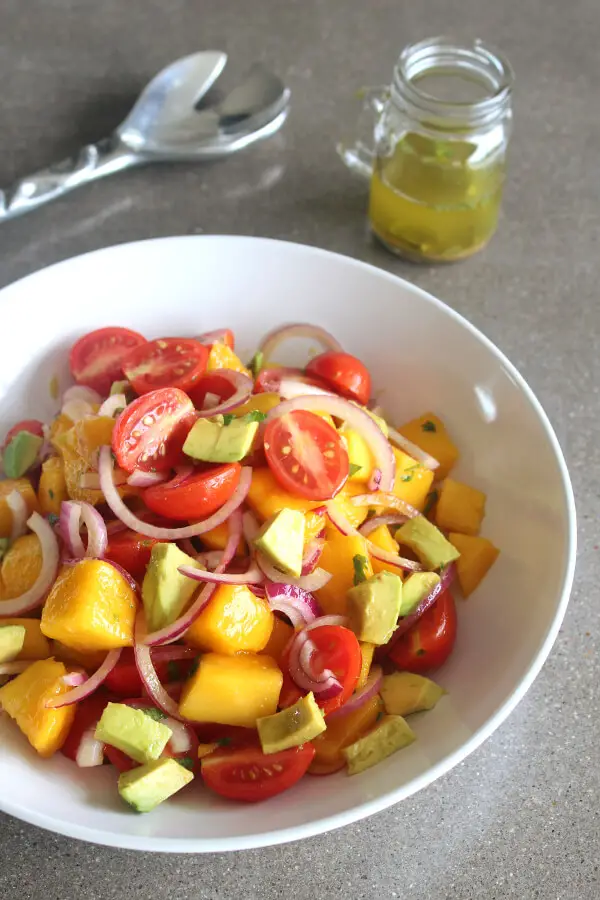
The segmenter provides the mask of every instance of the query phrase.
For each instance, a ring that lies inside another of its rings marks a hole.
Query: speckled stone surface
[[[7,817],[0,817],[0,897],[4,900],[139,900],[249,898],[411,898],[417,900],[528,898],[592,900],[600,896],[599,611],[599,528],[600,244],[600,64],[600,7],[597,0],[423,0],[417,3],[347,0],[102,0],[4,0],[0,6],[0,185],[63,157],[82,142],[101,137],[117,123],[142,83],[170,60],[203,47],[227,49],[237,72],[259,57],[283,75],[293,92],[293,114],[278,137],[221,165],[140,170],[98,184],[0,229],[0,286],[56,260],[113,243],[173,233],[245,233],[297,240],[349,254],[403,275],[443,298],[488,334],[520,368],[549,412],[566,452],[578,500],[581,550],[572,601],[555,649],[527,697],[494,736],[460,766],[415,797],[355,826],[298,844],[232,855],[200,857],[156,856],[111,850],[57,837]],[[353,128],[355,87],[387,80],[398,49],[410,40],[445,31],[482,36],[503,48],[517,69],[516,126],[504,215],[499,234],[483,255],[453,267],[413,267],[394,259],[365,239],[365,185],[342,169],[334,151],[335,140]]]

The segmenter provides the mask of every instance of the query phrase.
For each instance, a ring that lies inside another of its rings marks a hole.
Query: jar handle
[[[344,141],[337,144],[336,148],[339,156],[348,168],[366,178],[371,179],[375,157],[373,128],[385,108],[389,95],[389,86],[374,86],[363,88],[358,95],[358,99],[362,99],[363,103],[361,112],[358,118],[357,127],[358,137],[354,143]]]

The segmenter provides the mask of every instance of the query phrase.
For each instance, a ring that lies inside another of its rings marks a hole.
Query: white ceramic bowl
[[[468,603],[459,603],[459,634],[455,652],[437,678],[450,692],[434,711],[411,719],[418,741],[360,776],[307,777],[292,791],[259,806],[231,804],[193,788],[147,815],[134,815],[119,802],[113,769],[81,771],[59,754],[49,761],[38,759],[10,721],[0,721],[0,808],[26,821],[63,834],[108,845],[152,851],[195,852],[243,849],[298,839],[350,823],[404,799],[452,768],[494,731],[524,695],[540,669],[556,637],[567,604],[574,568],[576,537],[574,501],[565,462],[547,418],[527,384],[496,347],[450,308],[407,282],[360,262],[309,247],[261,239],[216,236],[162,239],[108,248],[46,269],[0,291],[3,341],[0,357],[0,433],[22,416],[50,417],[57,410],[48,387],[54,375],[67,384],[67,350],[75,338],[94,327],[124,325],[152,336],[195,333],[221,326],[233,327],[244,355],[250,354],[261,336],[282,321],[316,322],[333,332],[348,351],[360,356],[369,366],[376,389],[386,386],[382,399],[396,424],[430,408],[442,415],[462,452],[456,475],[489,494],[484,531],[502,550],[498,562]]]

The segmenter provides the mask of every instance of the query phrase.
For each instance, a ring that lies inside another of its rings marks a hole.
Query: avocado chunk
[[[172,543],[157,543],[152,548],[151,555],[142,586],[142,597],[148,630],[152,632],[160,629],[174,622],[184,610],[198,586],[197,582],[179,573],[178,568],[182,566],[190,566],[202,570],[203,566]]]
[[[0,625],[0,663],[5,663],[13,661],[20,653],[24,645],[26,630],[23,626],[17,625]]]
[[[264,754],[275,753],[304,743],[311,740],[326,730],[326,726],[323,713],[316,703],[312,691],[291,706],[273,715],[257,718],[256,724]]]
[[[139,763],[145,763],[158,759],[163,751],[173,732],[168,726],[146,714],[143,710],[134,708],[125,704],[109,702],[103,712],[95,731],[96,739],[117,748]]]
[[[258,421],[247,421],[243,418],[234,418],[229,425],[224,425],[219,422],[206,419],[199,419],[192,428],[187,437],[183,447],[184,452],[192,458],[208,462],[223,463],[229,463],[242,460],[251,451],[258,427]]]
[[[399,576],[383,570],[378,574],[355,586],[347,592],[347,612],[350,622],[350,627],[360,641],[381,645],[387,643],[395,629],[402,604],[403,586]]]
[[[7,477],[13,479],[22,477],[36,461],[43,442],[42,438],[27,431],[19,431],[12,439],[5,448],[2,457],[4,472]]]
[[[431,572],[418,572],[410,575],[403,583],[402,600],[400,612],[400,616],[407,616],[413,613],[425,597],[427,597],[440,581],[440,577],[437,573]]]
[[[444,689],[431,680],[423,676],[408,672],[395,672],[389,675],[384,676],[380,692],[387,714],[405,716],[417,712],[433,709],[442,696],[446,693]]]
[[[301,576],[304,544],[305,520],[303,513],[298,510],[285,508],[265,522],[254,541],[254,546],[266,555],[271,562],[284,573],[296,577]]]
[[[409,745],[417,738],[408,724],[401,716],[393,715],[385,715],[373,729],[357,741],[342,750],[347,763],[349,775],[357,774],[371,767],[389,756],[396,751]]]
[[[190,771],[179,764],[174,758],[161,758],[120,774],[118,782],[118,791],[123,800],[140,813],[149,812],[192,781],[194,776]]]
[[[404,544],[414,551],[422,564],[430,569],[438,569],[457,559],[460,555],[459,551],[446,539],[440,530],[423,516],[418,516],[405,522],[395,533],[395,537],[398,542]]]

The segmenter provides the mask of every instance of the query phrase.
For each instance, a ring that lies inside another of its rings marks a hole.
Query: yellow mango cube
[[[342,753],[343,748],[353,743],[373,727],[383,707],[380,697],[376,695],[353,711],[334,720],[327,720],[327,730],[312,740],[316,753],[309,769],[317,774],[326,771],[334,771],[344,766],[344,760]]]
[[[436,523],[441,529],[473,536],[478,535],[485,512],[486,494],[470,486],[448,478],[443,484],[440,490],[436,508]]]
[[[90,651],[84,652],[67,646],[59,641],[52,640],[52,655],[70,667],[80,667],[91,673],[97,670],[102,664],[106,656],[106,651],[102,650]]]
[[[200,537],[202,544],[210,550],[224,550],[228,540],[229,532],[229,526],[226,522],[204,533]],[[240,538],[237,549],[237,554],[241,556],[245,555],[246,551],[246,547],[243,538]]]
[[[13,516],[11,511],[7,503],[6,498],[15,490],[19,492],[25,502],[29,514],[39,509],[36,495],[30,482],[27,478],[21,478],[17,479],[10,479],[0,480],[0,538],[10,537],[12,528]]]
[[[337,505],[340,511],[353,527],[357,528],[366,520],[368,513],[368,507],[360,506],[356,506],[351,502],[352,497],[368,493],[365,484],[347,481],[342,489],[333,500],[333,504]]]
[[[217,342],[212,345],[209,355],[207,365],[207,371],[217,370],[222,368],[233,370],[252,377],[251,373],[243,364],[236,354],[224,343]]]
[[[315,595],[325,614],[346,615],[347,591],[354,586],[355,568],[354,557],[361,557],[360,561],[366,578],[373,576],[373,571],[365,539],[361,535],[353,536],[346,536],[342,534],[332,525],[327,525],[326,540],[319,564],[320,567],[331,573],[332,577],[329,582],[317,591]]]
[[[133,645],[133,634],[137,605],[135,594],[123,576],[109,563],[101,560],[85,559],[75,564],[63,567],[44,605],[40,627],[45,635],[79,651],[109,650]]]
[[[40,511],[45,515],[49,514],[60,515],[61,503],[68,500],[68,496],[63,461],[60,456],[53,456],[43,461],[38,490]]]
[[[307,542],[318,535],[324,527],[324,518],[322,514],[312,513],[313,509],[324,506],[322,501],[310,501],[290,494],[281,487],[268,468],[255,468],[253,472],[251,485],[247,498],[247,503],[255,514],[264,521],[274,516],[284,508],[299,510],[305,514],[305,541]]]
[[[394,447],[393,451],[396,459],[396,475],[393,490],[394,494],[419,510],[423,510],[429,492],[434,479],[434,473],[406,453]]]
[[[359,690],[366,684],[372,664],[376,645],[372,643],[361,641],[359,644],[361,652],[361,668],[358,681],[355,690]]]
[[[386,525],[382,525],[375,529],[368,535],[368,539],[382,550],[399,556],[399,545],[392,536],[389,529]],[[383,571],[389,572],[402,578],[402,569],[382,561],[371,555],[371,562],[374,573],[378,574]]]
[[[21,536],[12,545],[3,559],[0,572],[4,599],[16,598],[31,588],[35,582],[41,570],[42,562],[42,554],[41,545],[37,535],[32,533]]]
[[[179,708],[181,715],[193,721],[254,728],[257,718],[275,714],[284,677],[275,661],[266,655],[245,654],[236,656],[229,656],[208,652],[201,657],[197,670],[184,685]]]
[[[468,597],[476,588],[496,560],[500,551],[486,538],[451,532],[448,538],[461,554],[455,564],[460,587],[464,597]]]
[[[46,637],[42,634],[39,620],[26,618],[4,618],[0,620],[0,625],[9,625],[22,626],[25,630],[25,635],[23,647],[16,658],[18,660],[32,660],[47,659],[51,654],[51,649],[50,644]]]
[[[210,601],[200,615],[185,634],[184,639],[188,644],[201,650],[225,654],[233,654],[241,652],[258,652],[264,649],[268,642],[273,628],[274,616],[266,600],[256,596],[246,585],[229,585],[223,584],[218,586]]]
[[[292,626],[277,615],[274,615],[273,628],[267,644],[261,652],[273,658],[280,665],[284,651],[295,632],[295,630]]]
[[[450,438],[442,421],[430,411],[420,416],[399,427],[398,431],[409,440],[438,461],[440,465],[436,472],[436,479],[441,480],[447,477],[459,457],[459,453],[457,448]]]
[[[76,704],[56,709],[46,708],[45,704],[47,700],[72,689],[61,681],[62,676],[67,675],[67,670],[63,664],[53,659],[47,659],[34,662],[23,672],[0,689],[0,705],[15,722],[39,754],[44,757],[49,757],[61,747],[72,724],[75,714]]]
[[[239,417],[255,411],[267,414],[282,401],[278,393],[265,392],[251,395],[247,401],[234,409],[230,411]]]

